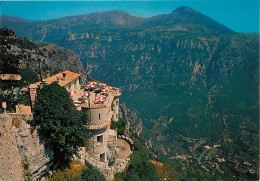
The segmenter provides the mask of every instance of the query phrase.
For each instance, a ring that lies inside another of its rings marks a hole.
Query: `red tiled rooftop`
[[[2,80],[21,80],[21,76],[18,74],[1,74],[0,77]]]
[[[59,73],[58,73],[48,78],[44,79],[46,82],[46,84],[50,84],[58,80],[56,79],[59,78],[59,82],[58,82],[60,86],[64,86],[77,78],[81,75],[73,72],[68,71],[64,71]],[[39,87],[37,86],[39,86],[41,82],[37,82],[35,83],[30,85],[30,87],[33,86]],[[63,74],[66,74],[66,78],[64,81],[63,77]]]

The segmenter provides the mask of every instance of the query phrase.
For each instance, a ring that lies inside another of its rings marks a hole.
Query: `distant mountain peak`
[[[144,29],[154,27],[152,28],[157,28],[174,31],[185,31],[201,33],[212,33],[216,34],[223,33],[229,33],[234,32],[227,27],[217,22],[211,18],[189,7],[185,6],[181,6],[174,10],[172,13],[159,15],[148,18],[144,18],[135,16],[127,12],[120,10],[113,10],[96,12],[88,14],[61,18],[59,19],[50,20],[43,22],[32,22],[38,25],[46,26],[48,24],[54,27],[58,26],[62,27],[61,29],[67,28],[74,32],[83,32],[87,30],[104,29],[140,28]],[[2,20],[2,24],[15,30],[18,22],[20,25],[25,30],[31,27],[31,23],[21,19],[17,19],[13,18],[4,17],[0,19]]]
[[[188,11],[191,12],[197,12],[197,11],[189,7],[185,6],[181,6],[177,8],[171,13],[176,12]]]
[[[201,13],[189,7],[185,6],[181,6],[177,8],[170,14],[179,15],[190,15],[195,14],[193,15],[198,14],[202,15]]]
[[[207,29],[206,32],[211,32],[220,33],[229,32],[229,33],[233,32],[232,30],[225,26],[219,23],[213,19],[189,7],[185,6],[181,6],[176,9],[168,16],[169,20],[169,21],[176,20],[172,22],[179,22],[177,23],[183,22],[181,23],[195,24],[190,27],[194,28],[194,25],[198,28],[202,30],[203,29]]]

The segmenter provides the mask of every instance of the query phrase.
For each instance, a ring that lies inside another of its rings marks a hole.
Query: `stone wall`
[[[23,177],[22,157],[21,156],[18,149],[16,139],[14,132],[15,132],[15,128],[12,124],[11,120],[11,116],[6,116],[4,117],[0,117],[0,180],[2,181],[9,180],[13,180],[20,181],[24,180]]]
[[[118,121],[119,115],[119,99],[116,97],[115,97],[112,104],[113,104],[113,108],[111,105],[112,109],[113,113],[114,111],[113,115],[113,119],[114,121]]]
[[[100,158],[100,154],[102,154],[106,152],[108,150],[107,145],[107,136],[108,138],[107,132],[107,128],[103,128],[105,129],[97,130],[91,130],[91,134],[87,144],[88,150],[95,158],[95,159],[99,160]],[[97,140],[97,136],[100,136],[103,135],[103,141],[102,143],[98,143]],[[105,161],[107,161],[106,158]]]
[[[0,115],[0,180],[11,180],[16,181],[28,179],[33,180],[41,180],[41,178],[49,172],[49,169],[52,163],[52,152],[44,147],[41,143],[36,131],[32,133],[30,127],[25,121],[32,119],[32,115],[12,114],[14,115]]]
[[[108,121],[109,115],[108,113],[107,115],[107,108],[102,108],[98,109],[91,109],[91,124],[89,125],[96,126],[102,125],[104,124]],[[99,120],[99,116],[100,114],[100,118]]]
[[[107,165],[109,164],[102,162],[101,162],[97,159],[94,158],[96,157],[88,153],[85,147],[82,147],[77,158],[76,156],[75,159],[80,160],[83,164],[86,161],[91,164],[91,165],[97,169],[105,176],[106,180],[111,181],[115,180],[114,179],[114,176],[116,173],[123,172],[127,167],[129,163],[130,159],[129,157],[124,159],[125,160],[120,160],[120,163],[115,163],[114,165],[110,166]]]

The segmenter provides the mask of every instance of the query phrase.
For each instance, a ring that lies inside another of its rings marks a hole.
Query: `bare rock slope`
[[[0,118],[0,180],[11,180],[15,181],[26,180],[39,180],[48,172],[50,167],[52,163],[52,153],[49,149],[45,148],[43,144],[40,143],[40,140],[35,130],[32,134],[30,127],[25,120],[32,119],[32,115],[9,115],[5,116],[3,114]]]

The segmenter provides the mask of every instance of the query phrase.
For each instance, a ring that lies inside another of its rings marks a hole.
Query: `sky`
[[[0,3],[0,15],[7,15],[16,16],[25,19],[36,21],[40,21],[59,18],[69,16],[86,14],[94,12],[110,10],[123,10],[133,15],[143,17],[149,17],[157,15],[170,13],[175,9],[181,6],[187,6],[196,10],[214,19],[220,23],[225,25],[237,32],[244,32],[259,33],[259,0],[183,0],[161,1],[156,0],[130,1],[2,1]]]

